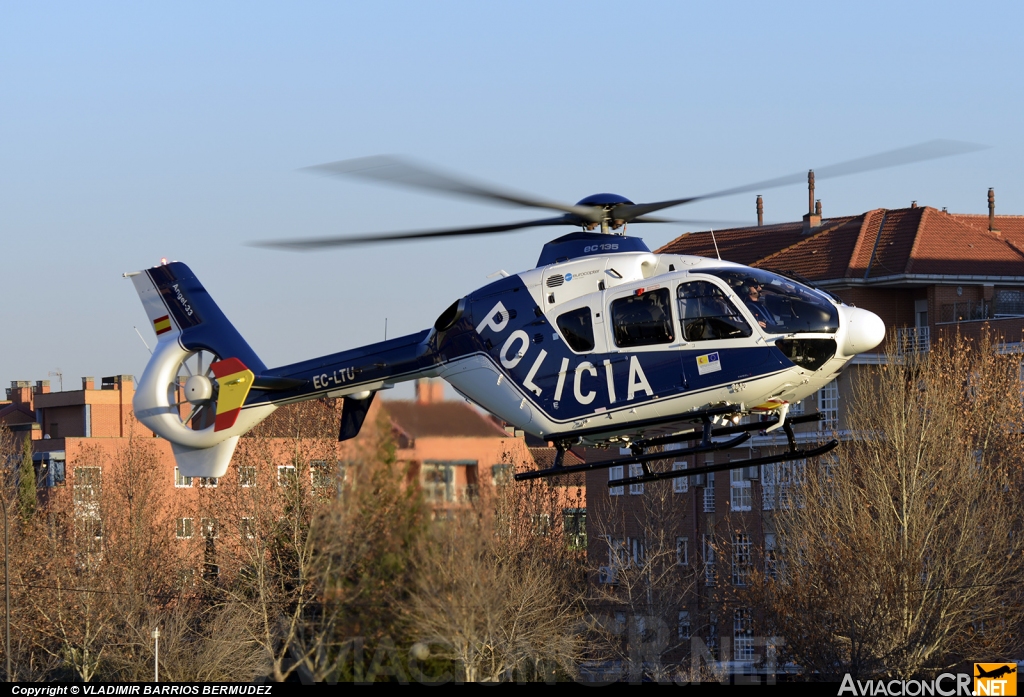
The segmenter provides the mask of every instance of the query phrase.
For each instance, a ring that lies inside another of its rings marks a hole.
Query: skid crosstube
[[[608,488],[676,478],[683,476],[691,476],[761,465],[820,456],[829,452],[838,446],[838,440],[833,439],[823,445],[815,448],[802,450],[798,449],[784,453],[739,461],[732,461],[725,463],[684,470],[678,470],[659,472],[650,472],[632,477],[608,481]]]
[[[713,442],[683,451],[670,451],[671,455],[661,452],[624,456],[616,459],[571,466],[561,466],[528,472],[519,473],[515,474],[515,480],[520,481],[562,475],[591,470],[608,468],[626,463],[634,464],[660,460],[683,453],[700,453],[726,449],[738,446],[751,437],[749,433],[743,433],[730,440],[717,443]]]
[[[825,446],[809,450],[798,450],[791,425],[818,421],[824,418],[818,413],[799,416],[789,419],[783,424],[790,446],[788,453],[747,460],[727,463],[691,470],[677,470],[670,472],[651,472],[646,463],[654,461],[733,448],[749,440],[751,432],[763,430],[778,423],[778,416],[756,423],[712,427],[712,417],[727,415],[738,412],[737,407],[717,407],[694,415],[694,419],[700,419],[703,423],[685,431],[669,435],[634,441],[629,445],[634,454],[608,460],[567,467],[561,465],[567,446],[556,442],[557,452],[554,466],[543,470],[517,473],[514,477],[516,481],[522,481],[557,476],[627,464],[639,464],[643,466],[644,473],[631,478],[609,482],[609,486],[672,478],[755,465],[817,456],[833,449],[839,442],[833,441]],[[700,445],[688,449],[651,453],[642,453],[645,449],[669,444],[700,439]],[[711,437],[740,434],[726,441],[714,442]]]

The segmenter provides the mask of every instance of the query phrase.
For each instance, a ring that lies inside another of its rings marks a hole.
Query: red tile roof
[[[535,461],[538,469],[547,469],[553,467],[556,451],[555,447],[530,447],[529,450]],[[546,478],[545,481],[552,486],[585,487],[585,472],[577,472],[571,474]],[[563,461],[563,466],[574,466],[584,464],[584,459],[569,449],[565,454]]]
[[[805,232],[803,222],[715,231],[715,239],[723,259],[751,266],[798,274],[811,280],[874,279],[913,274],[988,276],[1024,276],[1024,216],[996,216],[997,231],[988,231],[988,216],[949,214],[927,206],[892,210],[876,209],[857,216],[823,219],[821,226]],[[715,257],[715,245],[709,233],[688,233],[662,247],[658,252]]]
[[[465,402],[451,401],[420,403],[413,401],[385,401],[382,406],[391,417],[396,426],[412,438],[425,437],[488,437],[499,438],[508,437],[507,433],[492,420]]]

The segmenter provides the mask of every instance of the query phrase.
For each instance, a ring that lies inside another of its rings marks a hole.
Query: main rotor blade
[[[816,179],[832,178],[904,165],[984,150],[987,146],[959,141],[945,140],[933,140],[927,142],[856,159],[824,167],[813,169]],[[639,216],[666,208],[702,200],[727,196],[795,184],[806,181],[807,171],[697,196],[644,204],[622,205],[615,209],[614,216],[627,222]]]
[[[316,249],[372,243],[419,239],[506,232],[526,228],[559,225],[580,225],[586,223],[573,214],[555,218],[489,226],[384,234],[374,234],[266,241],[253,243],[249,246],[263,247],[299,251],[307,251]]]
[[[446,174],[440,173],[392,156],[372,156],[335,162],[303,168],[308,171],[330,176],[350,176],[414,188],[436,191],[511,205],[552,209],[576,214],[588,220],[600,221],[600,213],[590,206],[577,206],[557,203],[479,183],[474,183]]]

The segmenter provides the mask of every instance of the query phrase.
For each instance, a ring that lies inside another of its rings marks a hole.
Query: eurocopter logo
[[[1014,663],[974,663],[974,688],[973,695],[980,696],[998,695],[1003,696],[1013,696],[1017,694],[1017,669]]]

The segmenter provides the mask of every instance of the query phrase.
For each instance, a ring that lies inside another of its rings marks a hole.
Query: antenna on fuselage
[[[721,261],[721,258],[714,232],[712,228],[710,231],[713,241],[716,252],[716,255],[719,261]]]

